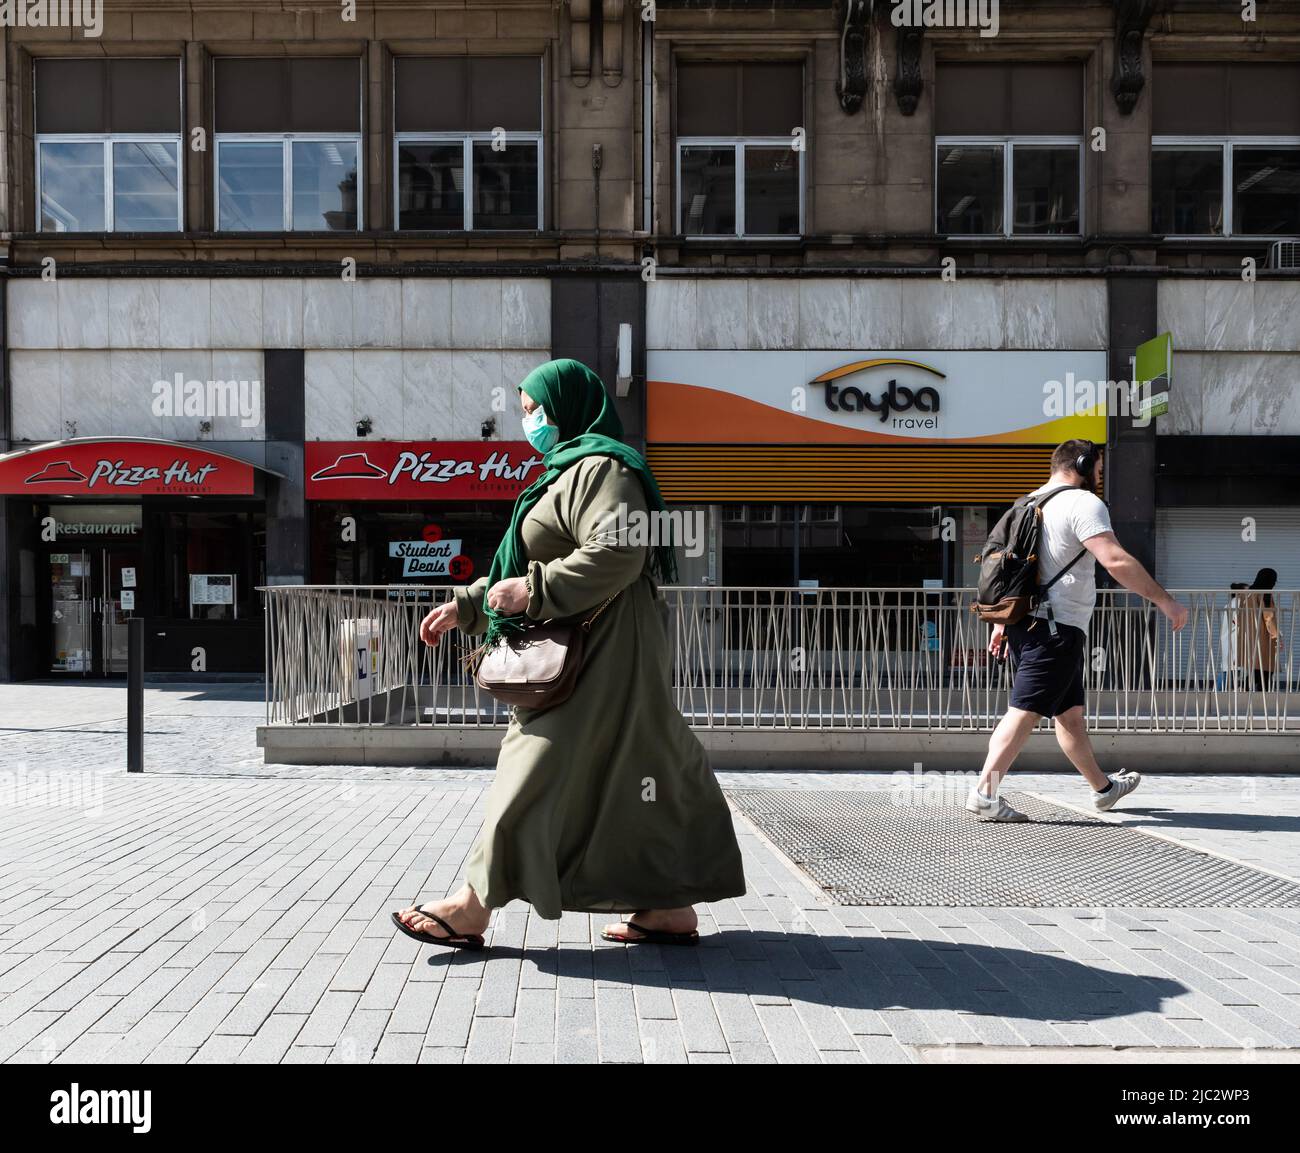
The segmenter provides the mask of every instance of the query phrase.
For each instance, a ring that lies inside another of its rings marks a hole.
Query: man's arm
[[[1188,610],[1174,598],[1150,575],[1142,564],[1121,546],[1113,532],[1103,532],[1087,538],[1082,544],[1120,585],[1151,601],[1170,620],[1175,630],[1181,629],[1187,621]]]

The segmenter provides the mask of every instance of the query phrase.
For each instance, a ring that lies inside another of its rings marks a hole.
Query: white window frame
[[[46,133],[34,137],[35,157],[36,231],[55,234],[56,230],[43,228],[42,147],[46,144],[87,144],[100,143],[103,147],[103,175],[105,207],[104,233],[115,232],[115,215],[113,171],[113,145],[119,143],[144,143],[175,144],[177,157],[177,193],[176,232],[183,231],[183,205],[185,178],[184,153],[181,134],[149,133],[94,134],[74,133]],[[88,230],[96,234],[100,230]]]
[[[1262,241],[1280,239],[1274,235],[1237,234],[1233,230],[1234,148],[1287,148],[1300,151],[1300,136],[1210,136],[1166,135],[1151,137],[1151,150],[1203,150],[1220,149],[1222,158],[1222,193],[1223,231],[1219,233],[1163,234],[1167,239],[1200,241],[1211,240],[1245,239]]]
[[[476,229],[473,222],[473,148],[475,144],[491,144],[494,139],[492,131],[478,132],[415,132],[395,133],[392,166],[393,219],[395,230],[413,232],[429,231],[505,233],[543,231],[545,218],[545,165],[544,132],[505,132],[505,144],[534,144],[537,157],[537,213],[535,229]],[[444,145],[462,143],[463,197],[462,228],[446,230],[402,229],[400,203],[400,150],[403,145]]]
[[[268,144],[281,143],[282,203],[282,228],[276,231],[291,232],[320,232],[333,231],[324,229],[295,230],[293,226],[293,180],[292,147],[295,142],[314,143],[346,143],[355,145],[357,162],[357,179],[356,232],[364,231],[364,158],[361,133],[333,133],[226,133],[214,137],[213,181],[214,185],[214,231],[230,235],[237,235],[252,230],[222,229],[221,200],[221,149],[223,144]]]
[[[1084,140],[1081,136],[1057,135],[998,136],[936,136],[933,157],[933,224],[936,234],[956,239],[994,240],[999,238],[1048,242],[1075,241],[1086,234],[1085,161]],[[1078,231],[1070,233],[1015,232],[1014,227],[1014,149],[1018,146],[1029,148],[1040,147],[1076,147],[1079,155],[1078,174],[1078,202],[1079,210]],[[945,233],[939,229],[939,154],[944,147],[1003,148],[1003,224],[1001,233]]]
[[[733,239],[773,241],[794,241],[803,237],[805,228],[806,164],[807,144],[800,150],[794,150],[792,135],[780,136],[743,136],[739,137],[697,136],[678,137],[676,143],[676,234],[687,241]],[[798,179],[799,195],[797,232],[792,234],[747,233],[745,228],[744,179],[744,151],[749,145],[758,148],[781,148],[794,151],[798,161]],[[683,152],[684,148],[733,148],[736,156],[734,194],[736,229],[733,233],[686,234],[683,229],[684,198],[682,189],[683,171]]]

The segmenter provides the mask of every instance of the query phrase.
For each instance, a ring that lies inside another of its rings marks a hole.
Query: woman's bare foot
[[[424,910],[428,910],[452,926],[457,935],[483,934],[490,923],[490,910],[483,906],[472,888],[466,884],[452,896],[438,901],[427,902],[422,906],[414,905],[397,913],[398,917],[408,928],[434,938],[447,937],[446,931],[428,916],[424,915]]]
[[[671,909],[640,911],[633,914],[630,919],[646,929],[672,933],[690,933],[698,927],[698,918],[692,906]],[[629,922],[619,922],[605,926],[603,933],[607,939],[630,941],[641,939],[644,935],[629,926]]]

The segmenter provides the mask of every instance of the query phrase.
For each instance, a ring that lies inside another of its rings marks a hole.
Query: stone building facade
[[[518,484],[499,477],[526,462],[512,385],[544,358],[575,355],[602,373],[633,442],[645,448],[672,501],[705,513],[709,547],[683,564],[686,578],[727,583],[962,584],[988,518],[1041,474],[1054,436],[1082,433],[1107,442],[1107,496],[1120,538],[1171,583],[1220,585],[1272,563],[1284,584],[1300,586],[1300,320],[1295,239],[1300,238],[1300,3],[1278,0],[1245,22],[1240,6],[1157,0],[999,3],[997,28],[906,25],[904,14],[936,7],[842,0],[386,0],[288,5],[254,0],[106,1],[100,37],[76,27],[3,28],[0,223],[4,268],[0,449],[0,677],[120,674],[124,619],[146,615],[150,669],[177,675],[250,675],[262,662],[257,584],[447,581],[484,570]],[[1052,408],[1053,383],[1129,381],[1138,344],[1172,334],[1170,412],[1146,423],[1125,412]],[[233,478],[218,485],[88,483],[101,459],[112,476],[165,458]],[[470,469],[477,483],[407,485],[400,454],[426,452]],[[929,384],[939,410],[891,416],[832,407],[832,396],[912,398]],[[393,549],[432,536],[457,543],[456,566],[410,572]],[[1248,543],[1232,527],[1246,515],[1264,532]]]

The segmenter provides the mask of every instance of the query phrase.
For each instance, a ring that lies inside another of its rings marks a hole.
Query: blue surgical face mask
[[[558,427],[547,423],[547,414],[541,405],[523,417],[522,424],[525,437],[534,448],[543,454],[550,451],[558,441],[559,433]]]

